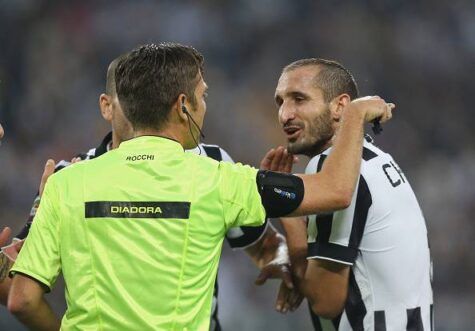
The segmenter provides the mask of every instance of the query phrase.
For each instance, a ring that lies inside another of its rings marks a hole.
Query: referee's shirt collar
[[[160,136],[156,136],[146,135],[144,136],[139,136],[123,142],[120,144],[119,149],[134,149],[152,145],[160,146],[160,148],[165,148],[179,152],[184,152],[183,146],[177,141],[170,138]]]

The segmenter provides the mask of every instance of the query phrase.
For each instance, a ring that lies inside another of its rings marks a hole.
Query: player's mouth
[[[287,126],[283,128],[284,131],[286,135],[287,140],[292,141],[296,140],[299,136],[302,131],[302,128],[298,126],[293,125],[291,126]]]

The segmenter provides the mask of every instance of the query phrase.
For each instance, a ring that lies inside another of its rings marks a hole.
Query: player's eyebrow
[[[291,91],[286,93],[287,95],[293,98],[300,97],[304,98],[308,98],[308,94],[304,93],[300,91]]]

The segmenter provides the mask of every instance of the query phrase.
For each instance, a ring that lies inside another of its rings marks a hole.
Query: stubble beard
[[[293,142],[288,142],[287,150],[291,153],[297,155],[301,154],[310,157],[312,157],[319,154],[329,147],[335,132],[332,121],[330,110],[328,109],[316,117],[313,122],[310,123],[308,127],[305,127],[302,136]]]

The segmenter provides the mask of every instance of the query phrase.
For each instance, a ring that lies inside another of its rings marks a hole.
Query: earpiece
[[[202,139],[203,138],[204,140],[205,136],[198,125],[195,121],[191,115],[188,111],[185,105],[185,96],[183,96],[181,100],[181,109],[183,113],[187,116],[190,121],[191,119],[190,128],[190,132],[194,140],[196,141],[191,131],[191,123],[193,123],[199,132]],[[198,143],[197,144],[198,146]]]
[[[181,109],[183,113],[188,114],[189,114],[187,109],[185,105],[185,98],[183,95],[181,102],[182,100],[181,105]]]

